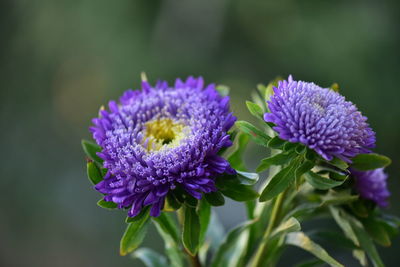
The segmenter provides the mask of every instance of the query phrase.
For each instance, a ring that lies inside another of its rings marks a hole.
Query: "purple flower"
[[[190,77],[184,82],[177,78],[174,87],[169,87],[166,81],[160,81],[153,87],[146,81],[142,81],[142,90],[135,91],[131,90],[126,91],[120,99],[119,104],[114,101],[109,102],[109,112],[101,108],[99,118],[93,119],[94,126],[90,128],[95,140],[102,148],[102,152],[97,154],[104,160],[104,167],[108,169],[103,181],[96,185],[96,189],[105,195],[103,200],[116,202],[119,208],[130,208],[127,216],[134,217],[139,213],[144,206],[151,206],[150,216],[158,216],[164,205],[166,194],[178,187],[199,200],[203,193],[209,193],[216,190],[214,178],[223,173],[235,173],[226,160],[217,154],[220,149],[233,145],[227,132],[232,126],[236,119],[229,110],[229,96],[222,97],[218,94],[213,83],[204,88],[203,78]]]
[[[391,195],[387,188],[387,175],[381,167],[377,169],[368,171],[360,171],[353,169],[350,170],[352,175],[355,180],[355,188],[362,198],[371,200],[381,207],[388,207],[388,197]]]
[[[274,88],[274,93],[268,103],[270,113],[266,113],[264,116],[265,121],[275,123],[273,129],[279,133],[279,137],[293,143],[299,142],[314,150],[326,160],[331,160],[335,157],[351,163],[351,158],[360,153],[369,153],[371,148],[375,146],[375,134],[366,121],[368,119],[359,112],[354,104],[348,101],[338,93],[328,88],[322,88],[313,83],[298,81],[294,81],[290,75],[287,81],[280,81],[277,87]]]

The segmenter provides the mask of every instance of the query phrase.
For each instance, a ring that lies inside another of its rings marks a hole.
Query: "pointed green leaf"
[[[251,114],[261,120],[264,121],[264,112],[262,108],[258,105],[250,101],[246,101],[246,105]]]
[[[199,204],[197,208],[197,213],[199,218],[200,224],[200,236],[199,234],[200,245],[204,242],[206,234],[209,224],[211,217],[211,207],[209,203],[203,198],[199,201]]]
[[[250,136],[253,140],[255,142],[260,145],[265,146],[267,146],[268,141],[271,139],[268,135],[261,130],[256,127],[250,123],[245,121],[237,121],[235,124],[240,130]]]
[[[126,229],[124,234],[121,239],[120,244],[120,254],[123,256],[127,255],[127,254],[132,252],[139,247],[143,240],[147,231],[148,224],[149,220],[149,210],[146,210],[148,211],[136,221],[129,223]]]
[[[329,209],[334,219],[338,225],[349,239],[353,241],[353,242],[356,246],[360,246],[360,242],[357,237],[349,221],[345,218],[343,214],[344,214],[342,210],[334,207],[330,205]]]
[[[242,184],[239,179],[238,179],[234,176],[229,176],[223,175],[225,176],[218,177],[216,180],[216,185],[220,192],[224,195],[234,200],[239,201],[247,201],[256,199],[259,195],[251,186],[245,185]]]
[[[101,172],[94,162],[91,161],[87,163],[87,175],[92,184],[95,185],[99,183],[99,182],[103,180],[103,177]]]
[[[160,226],[160,227],[165,234],[169,235],[172,240],[177,244],[179,243],[179,231],[170,213],[162,213],[157,217],[153,217],[153,221]]]
[[[201,232],[200,220],[197,213],[195,208],[184,206],[184,216],[183,227],[182,240],[183,244],[189,254],[190,253],[193,257],[197,252],[199,247],[200,239],[200,230]]]
[[[360,243],[361,248],[365,251],[373,264],[373,266],[378,267],[384,267],[384,264],[381,259],[376,248],[371,239],[362,226],[358,221],[353,218],[350,222],[358,239]]]
[[[164,267],[168,265],[168,263],[164,256],[148,248],[140,248],[134,252],[132,256],[135,258],[139,259],[148,267]]]
[[[82,140],[81,144],[86,155],[92,160],[101,165],[103,161],[96,153],[99,152],[101,152],[101,147],[94,143],[86,140]]]
[[[205,199],[213,206],[220,206],[224,205],[225,201],[225,200],[222,194],[218,191],[214,192],[212,192],[210,193],[204,194]]]
[[[347,163],[340,159],[336,158],[332,159],[334,160],[328,161],[326,161],[330,164],[342,170],[346,170],[349,167]]]
[[[232,247],[234,246],[238,239],[240,235],[244,230],[248,229],[251,225],[255,223],[255,221],[248,221],[238,226],[229,232],[225,238],[223,242],[219,247],[212,260],[211,267],[219,267],[224,260],[225,257]]]
[[[281,153],[272,156],[268,158],[263,159],[260,164],[257,168],[256,170],[257,172],[261,172],[267,169],[272,165],[282,165],[287,163],[291,160],[292,160],[295,155],[294,153]]]
[[[279,237],[288,233],[292,232],[296,232],[301,230],[301,228],[300,224],[296,218],[292,217],[289,218],[289,219],[281,223],[272,233],[270,237],[271,239],[274,238]]]
[[[170,266],[175,267],[184,267],[184,256],[181,250],[180,245],[179,235],[178,233],[179,231],[171,214],[169,213],[161,213],[160,217],[156,218],[152,218],[157,230],[164,241],[166,254],[170,260]]]
[[[338,262],[327,253],[326,250],[321,247],[321,246],[314,242],[307,236],[302,232],[296,232],[292,233],[288,233],[286,240],[286,244],[296,246],[305,250],[309,252],[318,258],[322,260],[331,266],[336,267],[344,267],[343,265]]]
[[[231,152],[231,154],[227,156],[226,157],[228,161],[233,168],[237,170],[243,171],[247,171],[243,161],[243,155],[249,141],[249,136],[243,133],[244,132],[239,132],[236,136],[234,142],[234,144],[231,149],[227,150]]]
[[[295,177],[295,171],[298,167],[299,165],[300,158],[295,158],[297,159],[292,160],[290,164],[286,167],[280,171],[274,176],[271,179],[261,194],[259,201],[262,202],[269,200],[273,198],[282,192],[294,181]]]
[[[387,247],[391,246],[391,241],[388,233],[386,230],[384,225],[380,221],[375,219],[376,218],[368,218],[364,220],[362,220],[362,222],[364,227],[366,231],[367,231],[371,238],[373,238],[375,242],[382,246]]]
[[[315,173],[310,171],[305,174],[305,177],[306,181],[314,187],[321,190],[326,190],[340,185],[343,184],[344,181],[336,181],[326,177],[321,176]]]
[[[298,145],[297,143],[286,142],[283,147],[283,150],[286,151],[290,151],[295,149]]]
[[[382,168],[387,166],[390,165],[391,161],[388,157],[381,155],[372,153],[370,154],[360,154],[353,158],[352,160],[353,162],[351,166],[356,169],[363,171],[371,170],[379,168]]]
[[[356,201],[360,198],[359,197],[358,195],[352,195],[348,192],[336,192],[331,190],[331,191],[328,192],[328,194],[324,195],[322,198],[321,206],[335,205],[348,204],[352,202]]]
[[[272,138],[268,141],[267,146],[271,148],[280,149],[286,144],[286,141],[281,139],[277,136],[276,136]]]
[[[253,185],[258,182],[259,176],[257,173],[255,173],[240,171],[236,170],[238,176],[237,176],[240,182],[245,185]]]
[[[339,247],[353,250],[354,249],[359,249],[359,247],[354,244],[353,241],[344,236],[342,233],[335,231],[323,230],[319,230],[321,231],[313,231],[311,235],[311,237],[312,237],[318,240],[325,241],[326,243],[335,245]]]
[[[137,222],[143,220],[146,216],[147,218],[150,210],[150,206],[145,206],[147,207],[142,208],[141,212],[137,215],[134,217],[126,217],[125,222],[129,224],[130,223],[132,223]]]
[[[309,259],[311,260],[306,260],[295,265],[294,267],[311,267],[322,266],[326,264],[322,261],[323,260],[318,259]]]
[[[296,178],[300,178],[302,175],[306,173],[313,168],[315,164],[314,162],[309,160],[306,160],[296,169],[295,174]]]
[[[97,204],[98,206],[106,209],[113,209],[117,208],[117,204],[113,202],[109,202],[102,199],[97,202]]]

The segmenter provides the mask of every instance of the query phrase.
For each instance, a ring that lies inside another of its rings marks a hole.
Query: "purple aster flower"
[[[366,121],[368,119],[359,112],[354,104],[348,101],[338,93],[328,88],[322,88],[313,83],[298,81],[294,81],[290,75],[287,81],[280,81],[277,87],[274,88],[274,93],[268,103],[270,113],[266,113],[264,116],[265,121],[275,123],[273,129],[279,133],[279,137],[293,143],[299,142],[314,150],[326,160],[331,160],[336,157],[348,162],[356,155],[362,153],[369,153],[371,148],[375,146],[375,134]]]
[[[139,213],[144,206],[151,206],[150,216],[158,216],[164,205],[166,195],[172,190],[179,187],[195,198],[200,199],[203,193],[209,193],[216,190],[214,178],[223,173],[235,174],[235,172],[226,160],[217,154],[220,149],[233,145],[227,132],[232,126],[236,119],[229,110],[229,96],[222,97],[218,94],[213,83],[205,87],[202,78],[190,77],[184,82],[177,78],[174,87],[169,87],[166,81],[160,81],[153,87],[146,81],[142,81],[142,90],[127,90],[120,99],[119,104],[114,101],[109,102],[109,112],[101,108],[99,118],[93,119],[94,126],[90,128],[94,138],[103,151],[97,154],[104,160],[104,166],[108,171],[103,180],[94,187],[105,195],[103,200],[116,202],[119,208],[130,208],[127,216],[134,217]]]
[[[362,198],[371,200],[381,207],[388,207],[388,197],[391,195],[387,188],[387,175],[381,167],[377,169],[368,171],[360,171],[353,169],[350,170],[352,175],[355,180],[355,188]]]

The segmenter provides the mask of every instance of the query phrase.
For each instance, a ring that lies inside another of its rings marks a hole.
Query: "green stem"
[[[201,264],[198,254],[197,252],[196,255],[192,255],[185,249],[183,249],[186,254],[188,257],[192,267],[202,267]],[[179,223],[183,228],[184,216],[184,210],[185,209],[181,208],[177,210],[177,215]]]
[[[284,193],[286,192],[281,192],[275,201],[274,206],[271,215],[271,219],[261,241],[261,243],[256,252],[249,265],[251,267],[261,267],[262,265],[263,260],[263,256],[266,252],[266,251],[268,240],[277,220],[278,214],[282,205],[283,199],[285,194]]]

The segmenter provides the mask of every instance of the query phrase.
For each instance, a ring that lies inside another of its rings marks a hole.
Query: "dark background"
[[[164,0],[119,1],[99,0],[92,1],[64,0],[0,0],[0,7],[0,124],[1,149],[0,158],[0,266],[141,266],[138,261],[118,255],[119,239],[124,229],[124,211],[105,211],[95,206],[100,195],[92,190],[85,173],[85,161],[80,145],[81,138],[90,138],[88,126],[100,107],[110,99],[117,99],[127,88],[137,88],[140,82],[140,72],[145,70],[151,82],[159,78],[169,80],[190,75],[201,75],[208,81],[231,86],[232,108],[241,119],[250,119],[243,103],[258,83],[266,83],[278,75],[293,74],[295,78],[315,82],[324,87],[336,82],[340,84],[342,94],[357,104],[377,133],[377,152],[390,156],[394,162],[388,169],[392,194],[390,212],[400,216],[398,173],[400,140],[399,106],[400,94],[398,86],[400,60],[399,2],[367,0],[360,1],[284,0],[275,1],[259,0]],[[245,218],[242,206],[229,203],[226,207],[218,210],[227,229]],[[398,237],[391,248],[380,250],[387,266],[398,266],[400,242]],[[162,250],[162,243],[152,228],[144,245]],[[286,267],[305,254],[294,248],[286,254]],[[257,152],[247,159],[252,167],[262,155],[262,151],[252,146]],[[329,251],[346,263],[351,257],[343,258],[342,251]],[[357,266],[353,261],[348,261],[349,266]]]

